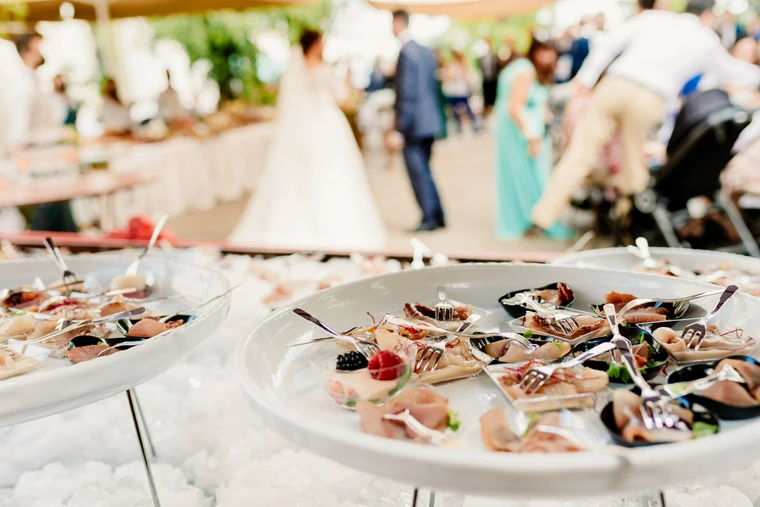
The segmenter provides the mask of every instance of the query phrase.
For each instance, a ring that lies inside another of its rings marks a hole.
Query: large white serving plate
[[[684,249],[654,247],[650,249],[652,254],[655,258],[667,260],[684,269],[693,270],[704,268],[716,267],[723,263],[729,264],[731,268],[743,271],[753,275],[760,275],[760,259],[725,252]],[[643,262],[625,248],[607,248],[574,253],[559,258],[551,264],[559,266],[578,267],[631,271]]]
[[[0,427],[15,424],[68,410],[94,402],[124,391],[148,380],[165,371],[184,358],[220,327],[226,317],[229,306],[229,295],[192,314],[198,317],[170,334],[142,345],[113,355],[74,365],[67,360],[47,359],[36,371],[0,382]],[[166,301],[154,308],[161,313],[172,313],[196,306],[195,302],[204,302],[224,293],[228,288],[228,282],[223,276],[212,270],[168,260],[147,257],[141,264],[141,271],[153,273],[157,280],[157,287],[151,297],[186,295],[190,298]],[[66,260],[70,268],[82,278],[95,279],[106,289],[112,278],[124,273],[134,257],[122,255],[79,255]],[[47,284],[58,279],[61,275],[53,262],[47,259],[26,260],[0,263],[0,287],[13,287],[30,283],[38,276]]]
[[[723,425],[718,435],[696,441],[634,450],[629,463],[609,454],[587,453],[546,455],[495,453],[485,450],[480,440],[479,416],[488,409],[507,405],[505,401],[485,376],[440,386],[440,392],[449,397],[451,409],[459,411],[462,420],[460,449],[443,449],[362,434],[356,414],[339,409],[325,392],[316,364],[335,352],[328,346],[289,348],[285,345],[324,334],[290,313],[291,306],[273,314],[240,343],[236,351],[236,371],[255,411],[275,430],[288,439],[319,454],[364,471],[420,486],[474,494],[520,497],[563,498],[647,490],[667,484],[694,480],[744,466],[760,456],[760,421]],[[490,265],[467,265],[407,272],[369,279],[323,291],[296,304],[341,330],[367,320],[366,311],[378,316],[409,301],[431,302],[436,285],[445,285],[450,298],[493,310],[495,319],[505,322],[507,317],[497,304],[498,298],[509,291],[561,281],[568,283],[577,293],[576,307],[585,309],[590,302],[602,301],[604,294],[613,289],[642,296],[684,296],[712,288],[702,283],[658,276],[562,267],[494,264]],[[760,319],[754,318],[760,311],[760,300],[740,294],[724,308],[726,320],[760,337]]]

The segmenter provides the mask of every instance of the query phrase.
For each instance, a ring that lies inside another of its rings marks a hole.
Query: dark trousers
[[[32,230],[37,231],[68,232],[78,232],[78,228],[74,219],[69,202],[59,202],[37,206],[34,211],[32,222]]]
[[[462,133],[462,116],[466,113],[469,118],[474,131],[478,132],[479,128],[477,119],[469,103],[469,97],[464,96],[456,97],[450,96],[448,98],[448,102],[452,109],[458,132]]]
[[[437,189],[430,168],[430,162],[434,138],[419,139],[407,138],[403,153],[406,166],[416,199],[422,211],[422,222],[426,224],[444,225],[444,214]]]

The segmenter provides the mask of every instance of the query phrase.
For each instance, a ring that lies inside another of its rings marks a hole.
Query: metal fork
[[[155,244],[162,230],[168,219],[168,215],[164,214],[159,220],[154,228],[152,235],[149,242],[140,254],[128,267],[126,271],[126,276],[134,276],[138,274],[140,264],[142,260],[149,252]]]
[[[642,402],[640,409],[640,414],[645,427],[650,430],[657,429],[667,429],[683,431],[690,431],[686,424],[670,411],[668,405],[669,400],[653,389],[643,377],[636,365],[631,342],[620,334],[614,305],[606,304],[604,310],[614,336],[611,342],[616,345],[618,353],[615,361],[624,365],[636,386],[640,389]]]
[[[572,315],[566,312],[559,310],[555,307],[547,308],[534,300],[530,295],[526,294],[523,298],[522,303],[540,315],[554,319],[556,326],[566,335],[570,335],[579,329],[580,326],[576,318]]]
[[[611,351],[616,348],[615,344],[609,342],[598,345],[587,351],[572,359],[565,362],[552,365],[547,365],[535,366],[527,372],[519,384],[519,387],[528,395],[532,394],[539,390],[552,376],[558,369],[572,368],[581,365],[585,362],[595,357]]]
[[[65,285],[73,285],[79,282],[78,277],[69,269],[58,248],[55,244],[52,238],[44,238],[44,244],[53,257],[61,272],[62,280]]]
[[[312,315],[300,308],[294,308],[293,313],[317,326],[333,336],[336,340],[351,344],[355,347],[357,351],[363,355],[368,359],[370,359],[380,351],[380,347],[377,344],[339,333]]]
[[[420,372],[427,372],[435,370],[439,363],[445,354],[446,346],[455,340],[460,339],[455,336],[450,335],[441,340],[435,340],[431,342],[425,340],[425,347],[420,350],[421,354],[419,359],[415,365],[415,371]],[[481,318],[479,315],[474,314],[461,324],[458,330],[459,334],[464,332]]]
[[[439,302],[435,306],[435,320],[441,322],[450,322],[454,320],[455,308],[448,300],[443,286],[438,286],[438,294]]]
[[[538,347],[523,337],[514,333],[495,333],[473,334],[446,330],[425,322],[419,321],[412,322],[402,318],[388,314],[382,319],[381,324],[388,324],[407,328],[411,327],[417,329],[437,333],[443,335],[451,335],[454,337],[462,339],[478,339],[499,338],[510,339],[518,343],[528,351],[536,350]]]
[[[427,443],[439,447],[458,447],[457,441],[447,436],[442,432],[429,428],[424,425],[411,415],[408,409],[398,414],[387,414],[383,416],[384,419],[403,423],[410,431]]]
[[[617,315],[622,318],[629,311],[634,308],[650,304],[657,303],[676,304],[689,302],[695,300],[718,295],[723,293],[723,289],[719,289],[710,291],[680,298],[668,299],[642,298],[634,299],[621,308]]]
[[[738,290],[737,285],[728,285],[725,289],[712,311],[700,320],[685,327],[682,332],[681,338],[686,341],[688,347],[698,350],[703,340],[707,333],[707,323],[719,313],[722,308],[734,295]]]

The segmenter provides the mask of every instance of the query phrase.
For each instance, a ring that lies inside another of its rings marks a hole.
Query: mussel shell
[[[637,338],[640,334],[644,334],[644,340],[655,348],[656,352],[655,358],[657,363],[639,370],[643,377],[648,381],[657,377],[667,366],[669,356],[667,350],[663,347],[659,345],[651,334],[644,330],[632,327],[624,327],[619,329],[622,335],[632,341]],[[573,349],[573,355],[577,355],[586,351],[604,342],[609,341],[609,337],[601,339],[593,340],[576,345]],[[592,359],[584,363],[585,366],[596,370],[608,372],[612,363],[611,362],[596,359]],[[630,384],[633,382],[624,383],[619,376],[610,376],[610,382],[621,384]]]
[[[653,306],[657,308],[661,307],[667,309],[667,312],[665,316],[668,321],[682,318],[690,309],[690,302],[681,302],[676,304],[668,303],[659,303],[649,306]],[[591,309],[598,315],[604,317],[605,315],[604,309],[605,303],[600,304],[590,304]],[[645,322],[634,324],[627,324],[634,326],[640,324],[649,324]],[[644,306],[641,308],[645,308],[648,306]]]
[[[623,439],[618,430],[615,422],[613,408],[613,401],[611,400],[600,413],[600,417],[602,422],[609,432],[615,444],[622,446],[631,448],[646,447],[650,446],[667,444],[670,442],[662,442],[654,443],[641,441],[632,443]],[[685,398],[679,398],[678,400],[674,400],[684,407],[692,411],[694,415],[694,422],[700,422],[719,427],[717,428],[720,433],[720,424],[718,419],[714,413],[700,404],[693,403]],[[630,390],[638,395],[641,392],[637,387]]]
[[[15,291],[10,291],[0,302],[0,306],[19,309],[25,309],[37,306],[50,298],[50,294],[43,291],[23,290],[17,290]]]
[[[754,418],[760,416],[760,403],[755,407],[739,407],[730,405],[707,398],[698,394],[692,394],[685,397],[691,401],[697,403],[709,409],[722,419],[727,420],[744,420]],[[684,367],[672,373],[668,378],[668,384],[682,382],[686,382],[696,380],[704,377],[711,373],[723,359],[705,363],[697,364]],[[727,359],[731,359],[743,361],[760,366],[760,361],[748,356],[732,356]],[[746,388],[745,384],[741,385]]]
[[[510,292],[499,298],[499,305],[513,318],[519,318],[524,316],[530,310],[521,306],[511,305],[506,305],[502,303],[502,300],[509,299],[521,293],[533,290],[557,290],[559,282],[550,284],[543,287],[522,289]],[[565,307],[572,305],[575,300],[575,296],[574,294],[572,300],[565,305]]]
[[[123,335],[127,337],[131,326],[143,319],[122,319],[116,322],[116,329]],[[170,322],[182,321],[183,326],[184,325],[198,318],[194,315],[179,314],[175,316],[167,321]],[[156,317],[157,321],[164,317]]]

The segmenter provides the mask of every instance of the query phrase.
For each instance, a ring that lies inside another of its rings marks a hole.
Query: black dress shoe
[[[431,232],[443,227],[445,227],[437,223],[431,223],[423,222],[412,232]]]

